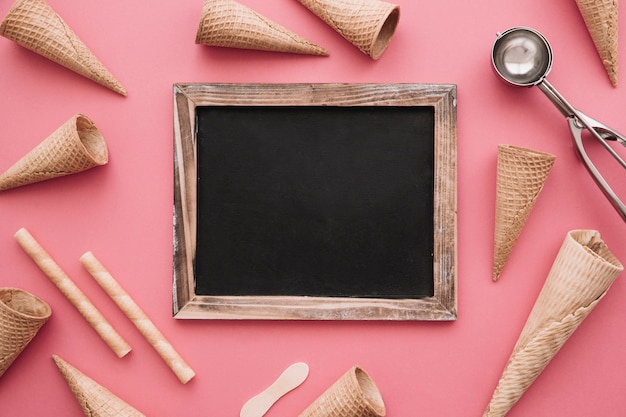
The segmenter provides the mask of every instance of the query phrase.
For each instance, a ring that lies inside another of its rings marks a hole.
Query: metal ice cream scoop
[[[626,222],[626,206],[618,197],[599,172],[585,151],[582,142],[582,133],[585,128],[618,162],[626,170],[626,162],[610,145],[607,141],[617,141],[626,147],[626,137],[614,130],[588,116],[571,106],[555,88],[545,79],[551,69],[553,56],[550,45],[544,36],[536,30],[525,27],[515,27],[498,34],[492,49],[492,61],[493,67],[498,75],[511,85],[525,87],[537,86],[551,101],[567,119],[575,147],[588,171],[622,218]]]

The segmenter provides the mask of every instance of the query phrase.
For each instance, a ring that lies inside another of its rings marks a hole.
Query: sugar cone
[[[592,230],[575,230],[567,234],[543,287],[516,344],[483,417],[500,417],[505,415],[527,390],[580,324],[604,296],[615,279],[624,268],[610,251],[597,232]]]
[[[542,189],[555,160],[555,156],[550,154],[529,149],[508,145],[499,145],[497,167],[494,251],[493,280],[498,280],[503,268]]]
[[[83,115],[76,114],[0,176],[0,191],[79,172],[108,163],[108,150],[103,137],[93,122]]]
[[[380,417],[385,416],[386,412],[385,406],[379,391],[374,382],[364,370],[358,366],[354,366],[330,387],[304,411],[298,417]]]
[[[43,0],[17,0],[12,7],[0,25],[0,35],[14,41],[20,45],[86,77],[126,97],[126,91],[115,78],[93,54],[54,10]]]
[[[301,3],[324,21],[347,40],[357,47],[364,53],[374,59],[379,59],[388,46],[399,22],[400,8],[396,5],[377,0],[297,0]]]
[[[64,378],[68,386],[76,398],[84,413],[88,417],[140,417],[144,415],[116,396],[108,390],[56,355],[53,355],[53,359]]]
[[[51,309],[47,303],[32,294],[16,288],[0,288],[0,378],[35,336],[51,315]]]
[[[578,7],[608,75],[613,86],[618,86],[618,0],[576,0]]]
[[[237,48],[327,56],[328,52],[324,49],[263,16],[251,9],[233,0],[205,0],[196,37],[196,43],[205,45]]]

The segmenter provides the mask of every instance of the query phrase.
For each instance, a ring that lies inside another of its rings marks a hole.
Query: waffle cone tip
[[[623,266],[606,245],[596,230],[574,230],[568,232],[559,251],[542,289],[530,313],[510,356],[491,399],[484,413],[483,417],[503,417],[514,406],[583,321],[603,298],[614,281],[623,270]]]
[[[617,88],[618,82],[618,0],[576,0],[578,8],[609,78],[612,85]]]
[[[246,6],[234,0],[205,0],[195,39],[196,44],[212,46],[280,52],[324,56],[328,56],[328,51]]]
[[[369,57],[375,60],[379,59],[386,50],[394,35],[399,22],[400,14],[400,9],[398,5],[378,0],[297,0],[321,19],[338,33]]]
[[[144,415],[125,402],[105,388],[68,363],[57,355],[51,355],[54,361],[59,370],[83,411],[87,417],[145,417]]]
[[[86,115],[76,114],[25,155],[0,176],[0,191],[6,190],[83,171],[98,166],[105,165],[108,161],[108,148],[101,133],[92,121]]]
[[[126,90],[102,63],[80,39],[60,16],[43,0],[17,0],[10,9],[0,25],[0,35],[15,42],[19,45],[26,48],[71,70],[119,94],[126,96]]]
[[[498,145],[496,188],[496,206],[495,215],[493,281],[498,280],[516,242],[519,237],[552,168],[556,159],[554,155],[547,153],[511,145]]]

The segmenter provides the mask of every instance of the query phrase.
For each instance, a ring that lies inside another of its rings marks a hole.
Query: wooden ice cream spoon
[[[272,406],[279,399],[283,396],[303,383],[307,377],[310,369],[306,363],[300,362],[290,366],[265,390],[252,398],[245,403],[240,413],[240,417],[262,417]]]

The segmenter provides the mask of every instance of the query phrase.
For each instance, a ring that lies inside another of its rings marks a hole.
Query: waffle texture
[[[498,280],[505,264],[516,242],[554,164],[555,156],[547,153],[510,145],[498,145],[497,162],[495,224],[493,279]]]
[[[326,56],[328,52],[323,48],[313,43],[249,8],[233,0],[205,0],[196,36],[196,43],[212,46],[303,54]]]
[[[611,82],[615,88],[618,84],[618,0],[576,0],[577,5]]]
[[[398,5],[376,0],[297,0],[364,53],[374,59],[379,59],[387,48],[395,32],[399,21],[400,9]]]
[[[103,65],[54,10],[43,0],[17,0],[12,7],[0,25],[0,34],[22,46],[102,85],[126,97],[126,91],[110,72]]]
[[[298,417],[380,417],[385,416],[386,412],[385,406],[379,391],[374,382],[364,370],[358,366],[354,366],[330,387],[304,411]]]
[[[29,292],[15,288],[0,288],[0,378],[19,355],[37,334],[39,330],[47,321],[51,315],[51,308],[47,303]]]
[[[57,355],[52,356],[59,370],[65,379],[68,386],[76,398],[86,417],[142,417],[144,415],[122,400],[105,388],[68,363]]]
[[[84,171],[93,167],[106,164],[108,160],[108,149],[103,137],[92,121],[84,115],[76,114],[0,176],[0,191],[5,190],[54,178]]]
[[[623,266],[602,240],[599,233],[593,230],[575,230],[568,233],[559,251],[543,287],[514,348],[483,417],[500,417],[505,415],[522,396],[581,323],[604,296],[615,279],[623,270]]]

